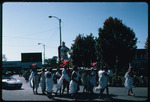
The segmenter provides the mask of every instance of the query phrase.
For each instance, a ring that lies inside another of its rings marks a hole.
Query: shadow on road
[[[78,100],[86,101],[89,100],[87,101],[92,101],[96,99],[99,99],[99,94],[93,93],[95,94],[83,93],[78,93],[77,92],[76,97]],[[69,94],[70,95],[65,94],[63,95],[60,97],[61,96],[56,96],[54,95],[52,100],[59,101],[68,101],[64,99],[72,99],[71,95]],[[116,100],[117,102],[117,99],[113,99],[115,98],[112,98],[117,96],[113,94],[110,94],[108,97],[105,93],[103,96],[104,97],[103,100],[109,101]],[[101,98],[100,100],[102,100]],[[57,97],[59,98],[56,98]]]

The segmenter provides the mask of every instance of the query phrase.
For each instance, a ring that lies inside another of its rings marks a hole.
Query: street
[[[77,95],[78,95],[77,99],[79,100],[77,101],[132,101],[130,100],[137,101],[146,101],[148,98],[148,88],[146,87],[141,87],[133,88],[133,92],[135,93],[135,96],[127,96],[127,89],[126,89],[123,87],[109,87],[109,92],[110,96],[109,99],[106,95],[106,91],[104,91],[104,99],[99,99],[99,92],[94,90],[95,95],[91,95],[86,93],[82,93],[83,89],[83,86],[80,86],[80,90]],[[12,90],[2,89],[2,100],[7,101],[73,101],[73,100],[70,95],[68,95],[67,96],[66,91],[63,96],[59,97],[60,96],[55,96],[54,92],[53,95],[53,99],[49,99],[46,95],[42,95],[42,93],[41,88],[39,83],[38,93],[37,95],[33,94],[32,88],[30,88],[28,84],[23,77],[19,77],[19,75],[14,75],[13,77],[22,81],[23,83],[23,85],[21,89],[16,90]],[[57,91],[56,90],[56,85],[54,84],[53,88],[53,92]]]

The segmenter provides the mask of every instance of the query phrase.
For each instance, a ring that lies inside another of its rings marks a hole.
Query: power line
[[[24,35],[21,34],[17,36],[3,36],[4,38],[29,39],[33,40],[33,39],[36,40],[37,39],[37,40],[46,40],[46,39],[41,39],[41,38],[39,39],[39,38],[38,39],[37,38],[28,38],[28,37],[26,38],[26,36],[29,36],[29,35],[31,36],[31,35],[39,35],[39,34],[42,34],[43,35],[43,33],[50,32],[50,31],[54,31],[59,28],[58,27],[55,27],[55,28],[49,29],[50,30],[40,31],[40,32],[36,32],[37,33],[23,34]],[[50,35],[50,38],[51,38],[51,36],[55,35],[56,34],[50,33],[48,35]],[[15,34],[12,34],[15,35]],[[48,37],[49,37],[49,36]],[[47,37],[46,37],[47,38]]]

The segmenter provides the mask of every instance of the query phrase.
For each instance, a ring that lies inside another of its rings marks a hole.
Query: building
[[[26,70],[30,69],[32,64],[37,64],[38,68],[42,68],[42,53],[41,52],[37,52],[35,53],[21,53],[21,65],[22,63],[21,67],[22,65],[22,70]]]
[[[38,53],[21,53],[21,61],[3,61],[2,64],[2,71],[4,74],[8,71],[10,71],[14,73],[15,71],[15,73],[19,73],[24,70],[29,70],[31,68],[32,64],[37,64],[38,69],[39,68],[42,68],[42,53],[40,52],[36,52]]]
[[[133,59],[131,64],[134,66],[135,70],[138,75],[147,75],[148,73],[147,74],[148,70],[148,59],[147,50],[145,49],[137,49],[136,52],[135,57]]]
[[[21,71],[21,61],[3,61],[2,64],[2,72],[8,71],[12,71],[17,73]]]

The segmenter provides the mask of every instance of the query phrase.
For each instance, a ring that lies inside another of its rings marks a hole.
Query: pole
[[[49,16],[49,18],[52,18],[53,17],[59,20],[59,24],[60,36],[60,46],[58,48],[58,52],[59,64],[59,69],[60,67],[61,57],[60,53],[61,45],[61,19],[57,18],[59,17],[53,16]]]
[[[45,64],[45,45],[43,45],[44,49],[44,66]]]
[[[61,45],[61,19],[59,19],[59,23],[60,35],[60,47]]]
[[[60,53],[61,45],[61,19],[59,19],[59,23],[60,35],[60,42],[59,55],[59,67],[60,69],[61,57]]]

